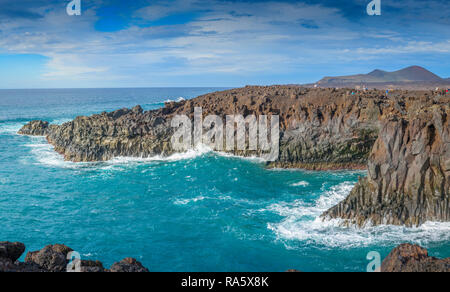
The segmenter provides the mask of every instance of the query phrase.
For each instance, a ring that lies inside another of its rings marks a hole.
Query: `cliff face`
[[[59,126],[40,121],[34,121],[20,129],[19,134],[46,136],[49,143],[55,146],[55,150],[64,156],[66,160],[78,162],[87,161],[104,161],[119,156],[144,157],[159,155],[169,155],[174,153],[170,140],[174,132],[170,125],[171,118],[177,114],[184,114],[192,118],[195,107],[201,107],[204,115],[219,115],[225,120],[226,115],[240,114],[244,116],[279,115],[281,136],[279,159],[270,166],[275,167],[298,167],[316,169],[364,168],[371,148],[378,135],[378,121],[386,102],[379,96],[379,92],[372,92],[364,96],[353,96],[346,90],[323,89],[317,90],[284,86],[271,87],[249,87],[204,95],[192,100],[168,104],[162,109],[145,112],[138,106],[133,109],[122,109],[114,112],[84,117],[79,117],[72,121]],[[261,153],[253,151],[233,151],[234,155],[253,156]]]
[[[361,226],[367,223],[416,226],[428,221],[450,221],[450,136],[449,119],[450,109],[448,105],[439,105],[435,104],[415,112],[411,112],[405,118],[391,117],[384,122],[377,140],[369,157],[368,166],[368,177],[361,180],[355,187],[347,199],[325,213],[324,217],[348,219],[347,223],[356,224]]]
[[[219,115],[225,122],[225,116],[239,114],[244,116],[279,115],[280,125],[280,151],[278,159],[268,167],[302,168],[315,170],[369,168],[369,176],[358,183],[347,199],[324,214],[323,218],[343,218],[348,223],[362,225],[368,223],[418,225],[428,220],[449,221],[449,181],[450,161],[449,138],[449,111],[450,97],[440,92],[393,91],[386,97],[384,92],[375,90],[354,93],[345,89],[311,89],[291,86],[249,87],[213,93],[178,103],[169,103],[162,109],[144,112],[140,107],[85,117],[78,117],[74,121],[58,126],[39,121],[35,121],[23,127],[19,133],[26,135],[46,135],[48,140],[65,159],[77,162],[84,161],[103,161],[119,156],[143,157],[174,154],[170,140],[175,130],[169,125],[174,115],[183,114],[193,118],[194,108],[201,107],[204,115]],[[260,154],[250,151],[232,151],[236,155],[249,156]]]

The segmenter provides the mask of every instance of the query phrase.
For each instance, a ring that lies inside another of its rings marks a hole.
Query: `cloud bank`
[[[383,1],[383,16],[369,17],[365,12],[368,0],[330,1],[225,1],[221,0],[127,1],[82,1],[82,16],[67,16],[64,6],[71,1],[50,1],[0,0],[0,56],[36,56],[46,58],[44,63],[30,64],[29,72],[37,72],[32,77],[19,74],[8,75],[5,66],[0,66],[0,74],[5,81],[0,87],[111,87],[158,86],[238,86],[248,84],[300,83],[315,81],[325,75],[361,73],[377,68],[392,70],[411,65],[422,65],[444,76],[450,76],[449,70],[442,60],[448,60],[450,53],[450,5],[445,1],[421,1],[415,0]]]

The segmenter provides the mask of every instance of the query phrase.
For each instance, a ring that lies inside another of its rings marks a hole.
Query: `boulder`
[[[126,258],[121,261],[113,264],[110,269],[109,271],[112,272],[127,272],[127,273],[131,272],[135,273],[136,272],[140,273],[145,272],[149,272],[149,270],[143,266],[140,262],[133,258]]]
[[[11,261],[12,262],[14,262],[19,259],[24,252],[25,250],[25,246],[23,243],[17,242],[0,242],[0,259],[7,259]]]
[[[24,135],[37,136],[44,136],[48,135],[49,131],[49,123],[44,121],[42,121],[36,120],[38,121],[33,121],[24,126],[19,130],[18,134]]]
[[[25,263],[33,263],[45,270],[49,272],[62,272],[66,271],[67,266],[68,262],[67,258],[67,254],[73,250],[67,246],[59,244],[49,245],[38,251],[33,252],[29,252],[26,256]]]
[[[450,272],[450,258],[444,259],[439,259],[429,256],[427,250],[417,245],[403,244],[391,251],[391,252],[384,260],[381,267],[381,272]]]
[[[86,260],[82,260],[81,263],[81,272],[88,273],[94,273],[105,272],[105,268],[104,268],[102,263],[99,261]]]

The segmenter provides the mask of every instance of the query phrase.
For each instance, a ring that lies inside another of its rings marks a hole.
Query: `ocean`
[[[74,163],[64,161],[43,138],[20,136],[15,133],[29,121],[39,119],[58,124],[71,120],[79,115],[89,115],[139,104],[146,110],[162,107],[165,101],[190,98],[222,88],[150,88],[146,89],[66,89],[44,90],[0,90],[0,241],[19,241],[25,243],[28,251],[38,250],[48,244],[63,243],[79,252],[83,259],[101,260],[106,267],[126,257],[135,257],[152,271],[226,271],[279,272],[291,269],[306,271],[366,271],[368,263],[367,254],[372,251],[379,252],[383,258],[398,244],[407,242],[419,244],[429,249],[430,255],[440,257],[450,257],[450,224],[429,222],[419,228],[381,226],[362,229],[340,227],[338,222],[321,222],[320,214],[346,197],[360,176],[367,175],[362,171],[315,172],[298,170],[269,170],[257,159],[246,159],[214,153],[201,149],[165,158],[153,157],[142,159],[119,157],[107,162],[97,163]]]

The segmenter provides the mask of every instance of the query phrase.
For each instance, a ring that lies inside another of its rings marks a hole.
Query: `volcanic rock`
[[[444,259],[439,259],[429,256],[427,250],[417,245],[403,244],[391,251],[391,252],[382,263],[381,270],[383,272],[450,272],[450,258]]]
[[[119,272],[123,273],[124,272],[128,273],[132,272],[134,273],[139,272],[137,273],[149,272],[149,270],[143,266],[140,262],[135,259],[131,258],[126,258],[121,261],[113,264],[110,269],[109,271],[112,272]]]
[[[26,256],[25,263],[33,263],[37,265],[41,268],[47,271],[52,272],[61,272],[65,271],[68,263],[67,254],[73,250],[67,246],[59,244],[49,245],[40,250],[41,251],[29,252]]]

